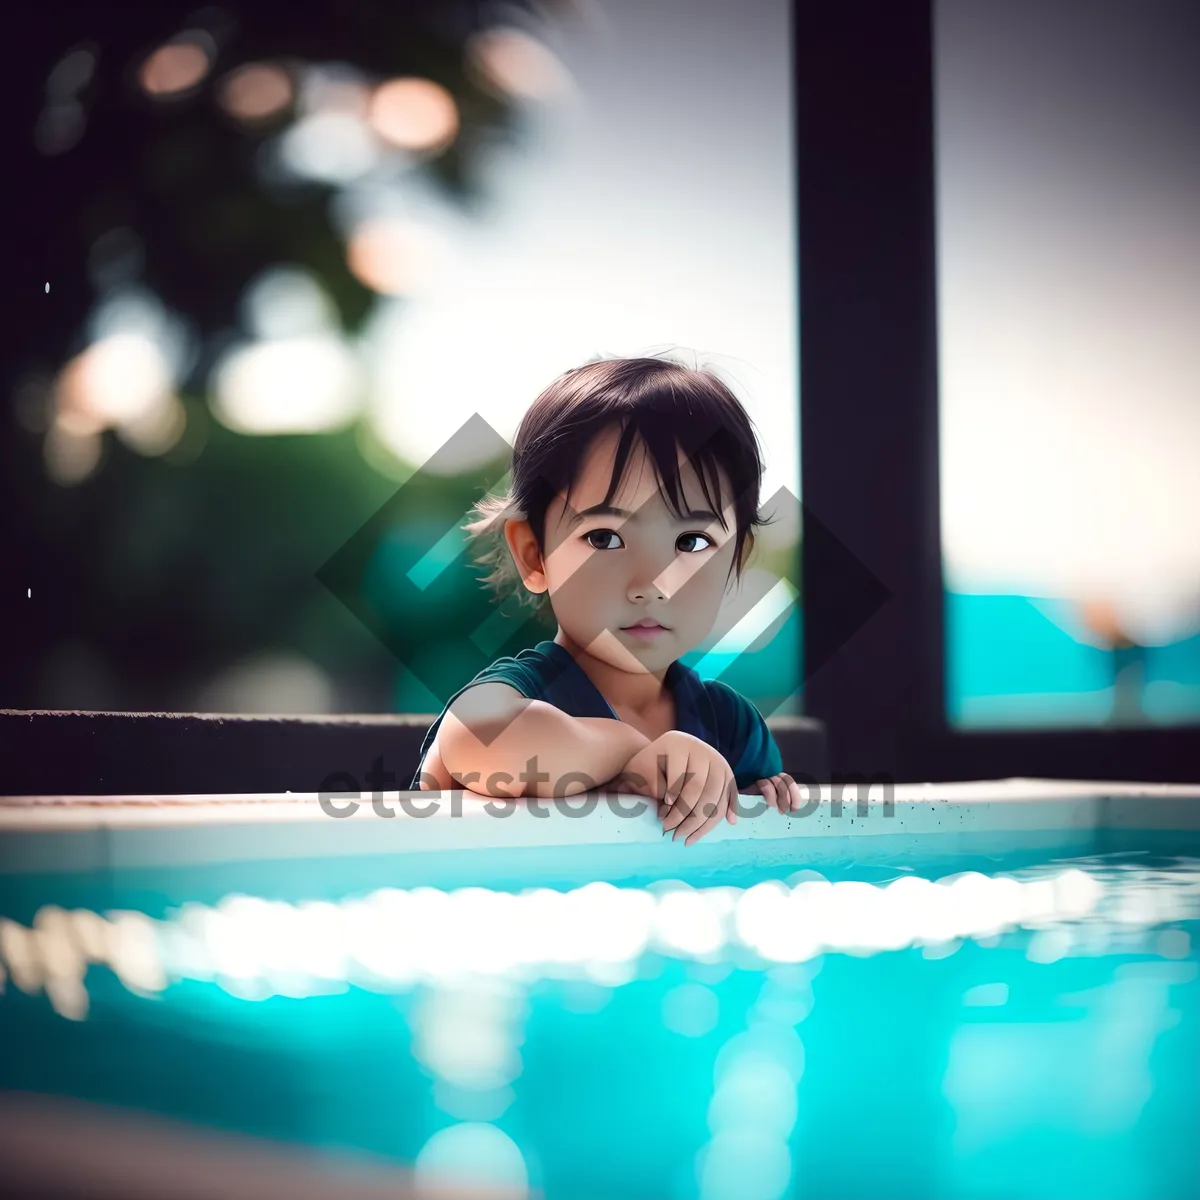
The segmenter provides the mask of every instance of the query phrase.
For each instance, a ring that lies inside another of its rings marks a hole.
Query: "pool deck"
[[[490,814],[481,798],[460,793],[383,793],[384,816],[374,811],[369,795],[342,817],[331,816],[316,793],[225,795],[0,797],[0,873],[50,872],[351,856],[471,855],[493,851],[603,849],[668,866],[717,858],[725,862],[796,857],[800,840],[804,859],[850,852],[857,858],[906,850],[952,854],[981,834],[1022,846],[1086,845],[1106,830],[1200,832],[1200,785],[1011,779],[950,784],[903,784],[859,788],[822,786],[819,803],[786,817],[772,810],[719,826],[693,847],[664,839],[658,819],[648,810],[634,816],[622,814],[643,798],[593,793],[563,801],[541,801],[536,812],[522,801],[504,817]],[[326,806],[349,807],[351,800],[325,797]],[[743,807],[762,802],[760,797],[743,797]]]

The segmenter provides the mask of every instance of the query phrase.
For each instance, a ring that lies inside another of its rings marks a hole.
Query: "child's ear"
[[[530,592],[539,593],[547,591],[548,587],[541,553],[531,526],[526,519],[508,519],[504,526],[504,535],[514,562],[525,586]]]

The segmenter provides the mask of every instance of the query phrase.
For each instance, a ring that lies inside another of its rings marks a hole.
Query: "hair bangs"
[[[729,572],[741,575],[747,551],[754,546],[754,529],[773,520],[758,511],[763,462],[754,428],[735,393],[713,369],[688,366],[668,357],[599,358],[563,373],[536,398],[519,426],[513,448],[510,488],[506,496],[486,498],[475,506],[475,520],[464,528],[470,537],[485,539],[488,548],[477,560],[495,568],[483,582],[502,598],[515,592],[543,618],[553,621],[547,594],[527,595],[503,540],[503,524],[509,519],[528,520],[540,550],[545,550],[545,516],[555,497],[564,494],[569,505],[587,452],[602,431],[616,426],[620,431],[605,503],[610,504],[628,474],[635,446],[641,442],[653,467],[659,492],[677,518],[695,506],[686,497],[680,458],[696,475],[707,506],[726,530],[725,505],[733,504],[736,527],[735,551]],[[731,497],[725,498],[722,474],[730,483]]]

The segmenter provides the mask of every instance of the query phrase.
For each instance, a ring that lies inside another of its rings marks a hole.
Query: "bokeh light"
[[[97,63],[97,55],[91,47],[79,46],[64,55],[50,72],[46,84],[46,94],[48,99],[59,102],[71,99],[92,81]]]
[[[436,278],[443,259],[442,246],[433,233],[415,221],[402,218],[376,218],[362,222],[350,237],[347,247],[347,262],[352,272],[363,284],[377,292],[389,295],[411,294],[425,288]]]
[[[302,72],[299,102],[299,109],[306,115],[324,112],[342,113],[366,119],[371,93],[371,87],[362,71],[350,64],[343,62],[326,63],[308,65]]]
[[[196,350],[195,340],[188,322],[178,314],[169,311],[158,296],[148,289],[137,284],[128,284],[113,288],[102,297],[88,317],[87,334],[90,340],[98,341],[117,334],[133,334],[151,342],[157,349],[174,380],[181,379],[193,363]]]
[[[86,127],[86,112],[78,97],[93,79],[97,63],[97,56],[93,47],[79,46],[63,56],[51,71],[45,85],[46,104],[39,116],[33,131],[34,144],[40,153],[49,156],[64,153],[78,143]]]
[[[724,920],[729,901],[723,890],[698,891],[687,887],[678,887],[663,891],[659,897],[655,917],[655,931],[660,943],[670,950],[689,956],[701,957],[714,954],[722,948],[725,942]]]
[[[390,144],[409,151],[435,152],[443,150],[453,141],[459,130],[459,116],[455,100],[447,89],[429,79],[413,78],[398,78],[379,85],[371,99],[369,117],[371,125],[378,135]]]
[[[129,282],[139,275],[144,265],[145,252],[143,242],[134,231],[127,226],[114,226],[96,238],[90,249],[87,262],[89,280],[98,292],[104,292]]]
[[[113,427],[123,442],[142,455],[162,455],[179,443],[187,424],[186,412],[175,391],[176,382],[187,371],[194,348],[184,322],[168,312],[157,297],[139,286],[123,284],[108,290],[89,316],[87,330],[91,342],[61,368],[52,388],[53,419],[42,450],[48,475],[61,485],[80,483],[96,471],[104,455],[100,433]],[[113,230],[96,241],[93,282],[102,283],[137,273],[140,247],[124,230]]]
[[[214,370],[215,385],[212,406],[216,418],[233,431],[250,434],[315,433],[344,426],[357,415],[361,401],[358,363],[353,353],[338,336],[331,334],[277,339],[243,345],[227,353]]]
[[[413,1056],[437,1076],[460,1089],[482,1092],[500,1090],[518,1078],[523,1066],[516,1044],[513,1025],[522,1017],[523,1002],[517,995],[495,988],[473,986],[464,988],[437,989],[424,995],[413,1016]]]
[[[1038,868],[990,877],[967,870],[935,881],[907,875],[886,885],[826,880],[812,871],[792,887],[773,879],[753,886],[694,889],[674,879],[640,888],[594,882],[564,893],[540,886],[509,894],[482,887],[382,889],[336,902],[284,903],[241,894],[228,895],[214,907],[190,902],[160,921],[138,913],[74,913],[76,933],[70,947],[60,944],[66,927],[52,914],[28,928],[0,919],[0,966],[22,991],[39,992],[48,977],[81,978],[87,961],[109,965],[130,990],[155,994],[177,979],[210,980],[240,997],[306,996],[354,986],[390,994],[431,986],[442,999],[417,1015],[418,1059],[456,1088],[478,1091],[502,1089],[522,1071],[517,1048],[525,1006],[521,985],[537,979],[594,980],[616,988],[637,979],[637,965],[649,953],[691,960],[697,970],[734,963],[765,973],[755,1024],[724,1046],[715,1065],[716,1083],[750,1060],[781,1064],[797,1081],[803,1071],[803,1048],[792,1026],[806,1019],[813,1004],[810,981],[828,952],[860,956],[923,947],[927,958],[945,957],[970,937],[982,946],[999,946],[1002,933],[1033,963],[1050,964],[1069,956],[1122,951],[1180,958],[1191,952],[1188,932],[1173,926],[1200,913],[1200,872],[1183,863],[1156,878],[1103,880],[1092,870]],[[684,1036],[700,1037],[716,1026],[720,1007],[704,984],[688,982],[666,993],[663,1023]],[[468,1025],[486,1040],[464,1047],[454,1041]],[[1094,885],[1085,896],[1083,876]]]
[[[523,1155],[514,1141],[496,1126],[481,1122],[463,1122],[438,1131],[423,1145],[414,1165],[414,1180],[417,1195],[422,1198],[448,1194],[446,1188],[478,1186],[484,1189],[489,1197],[523,1197],[527,1194],[528,1174]]]
[[[693,1038],[701,1037],[710,1032],[717,1024],[720,1014],[719,996],[713,990],[699,983],[685,983],[671,989],[663,997],[661,1015],[664,1027],[683,1036]]]
[[[102,458],[103,444],[100,434],[92,429],[73,427],[67,422],[59,420],[48,432],[43,445],[43,455],[48,477],[58,484],[64,486],[72,486],[83,482],[95,472]]]
[[[477,83],[500,96],[524,100],[544,101],[564,98],[571,90],[571,78],[563,65],[546,45],[525,30],[509,27],[495,27],[474,35],[467,45],[467,65]]]
[[[296,266],[278,265],[262,272],[249,283],[240,301],[241,320],[253,339],[231,345],[213,367],[210,380],[211,408],[218,419],[230,429],[247,434],[315,433],[338,428],[355,418],[361,406],[362,374],[356,352],[342,338],[332,300],[311,272]]]
[[[295,176],[336,185],[350,182],[371,170],[379,161],[379,150],[371,131],[363,121],[351,113],[328,111],[306,116],[287,130],[278,146],[281,164]]]
[[[290,75],[281,67],[273,64],[251,63],[237,68],[222,79],[218,93],[218,102],[230,116],[247,123],[259,123],[279,114],[293,102],[294,88]]]
[[[165,399],[171,386],[171,373],[161,350],[151,339],[140,333],[118,332],[96,341],[68,362],[59,376],[57,391],[59,419],[76,432],[97,431],[119,423],[143,418]]]
[[[338,328],[336,309],[328,293],[310,271],[294,265],[277,265],[262,271],[247,286],[239,306],[241,318],[249,333],[257,338],[266,340],[335,332]]]
[[[82,105],[73,99],[47,105],[42,111],[35,126],[33,137],[35,146],[40,153],[49,156],[64,153],[76,145],[82,136],[86,125],[86,118]]]
[[[211,68],[214,47],[209,36],[198,31],[187,34],[156,49],[145,59],[138,73],[139,83],[148,95],[158,98],[180,95],[189,92],[205,78]]]
[[[115,432],[122,442],[144,456],[159,456],[174,448],[180,441],[188,424],[185,407],[176,395],[171,394],[163,397],[162,401],[140,415],[125,421],[118,425]]]

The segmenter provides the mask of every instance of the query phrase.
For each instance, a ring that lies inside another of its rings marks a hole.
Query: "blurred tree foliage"
[[[416,169],[433,178],[449,202],[475,212],[486,206],[486,182],[475,170],[482,151],[497,139],[520,143],[518,114],[474,84],[464,66],[464,46],[486,17],[479,2],[342,0],[309,4],[246,3],[198,12],[161,6],[34,5],[22,16],[25,54],[10,77],[21,88],[11,114],[18,175],[28,187],[10,200],[7,227],[17,243],[8,288],[7,396],[23,381],[47,380],[85,344],[85,321],[97,297],[85,269],[93,240],[115,226],[131,227],[146,248],[140,280],[199,333],[200,351],[181,387],[190,420],[183,441],[162,458],[141,457],[107,433],[101,469],[77,487],[63,487],[46,477],[39,433],[9,418],[4,467],[10,496],[5,560],[18,587],[6,588],[7,663],[0,705],[29,708],[37,703],[39,674],[56,644],[83,644],[107,663],[117,682],[112,707],[178,709],[201,682],[245,653],[290,648],[314,660],[346,691],[351,707],[431,706],[387,651],[315,578],[315,570],[394,492],[404,469],[390,477],[368,465],[355,428],[327,435],[243,437],[220,426],[207,412],[204,387],[213,361],[237,325],[237,304],[248,282],[272,264],[295,264],[313,271],[333,299],[344,330],[355,331],[372,305],[372,295],[347,269],[343,242],[329,215],[329,185],[272,186],[255,166],[261,143],[274,129],[249,134],[215,104],[214,83],[231,68],[251,61],[344,62],[379,77],[417,74],[446,86],[458,105],[462,129],[450,148]],[[80,94],[87,120],[81,141],[63,154],[44,158],[31,145],[47,75],[63,54],[83,43],[97,55],[97,71]],[[218,48],[215,65],[196,93],[170,102],[152,102],[136,85],[137,69],[150,51],[186,28],[208,28]],[[464,512],[476,497],[464,491],[452,500]]]

